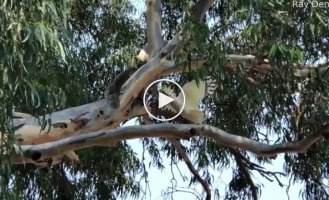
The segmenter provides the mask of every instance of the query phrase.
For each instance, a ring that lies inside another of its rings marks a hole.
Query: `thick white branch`
[[[161,49],[162,49],[163,45],[162,33],[161,20],[161,0],[146,0],[146,9],[147,7],[146,14],[147,34],[147,39],[148,59],[149,59],[158,54]]]
[[[213,139],[220,145],[237,148],[251,152],[261,156],[270,157],[274,157],[280,153],[305,153],[310,146],[321,139],[329,137],[329,124],[325,125],[315,132],[303,139],[292,143],[273,144],[273,145],[263,143],[244,137],[228,133],[215,127],[207,125],[169,124],[156,124],[152,125],[142,125],[125,127],[89,133],[71,137],[54,142],[37,145],[24,145],[16,148],[16,155],[14,160],[17,162],[22,159],[21,155],[27,159],[38,160],[61,155],[69,151],[76,150],[93,146],[107,146],[113,143],[125,140],[150,137],[179,138],[184,138],[186,139],[197,136],[201,136]]]
[[[32,117],[20,119],[13,119],[13,126],[15,130],[15,136],[18,141],[22,144],[38,144],[49,141],[53,141],[57,140],[74,135],[80,134],[80,133],[93,131],[98,130],[106,126],[111,118],[116,112],[117,108],[111,107],[109,99],[104,99],[95,102],[76,107],[69,108],[61,111],[55,112],[51,114],[45,116],[46,122],[51,122],[45,126],[42,126],[41,122],[42,117],[38,118]]]
[[[61,111],[55,112],[45,116],[45,119],[49,119],[51,123],[44,127],[40,124],[42,117],[39,118],[24,116],[29,118],[17,119],[13,119],[13,126],[15,130],[15,136],[18,142],[23,145],[31,145],[54,141],[83,133],[104,129],[115,128],[122,122],[132,117],[142,115],[146,113],[142,105],[135,104],[131,106],[134,99],[139,96],[140,93],[147,84],[156,77],[176,72],[181,72],[185,69],[183,65],[175,65],[174,62],[162,59],[158,65],[158,60],[153,59],[153,62],[151,62],[142,67],[127,83],[123,89],[126,90],[121,98],[120,109],[114,108],[111,105],[110,100],[104,99],[84,105],[70,108]],[[195,61],[192,65],[192,69],[199,67],[204,63]]]
[[[140,94],[140,93],[147,84],[158,77],[172,73],[177,73],[190,68],[184,68],[184,64],[178,65],[171,61],[170,61],[156,57],[139,69],[126,83],[122,89],[123,96],[121,98],[120,109],[118,109],[111,107],[109,100],[105,99],[99,101],[76,107],[70,108],[44,116],[51,121],[51,125],[43,128],[40,124],[40,120],[34,117],[24,116],[29,118],[17,119],[13,119],[13,126],[15,129],[16,138],[23,144],[39,144],[45,142],[57,140],[82,133],[100,130],[104,128],[116,127],[129,116],[134,115],[131,111],[132,109],[131,104]],[[298,75],[306,75],[312,71],[324,71],[328,69],[328,65],[324,64],[316,66],[303,65],[303,69],[298,69],[296,66],[296,73],[302,72],[303,73]],[[238,64],[247,61],[251,61],[255,59],[255,57],[251,55],[227,55],[228,59],[230,63]],[[205,60],[196,60],[192,63],[191,70],[198,68],[204,64]],[[249,68],[256,68],[254,65]],[[267,64],[271,68],[273,67]]]

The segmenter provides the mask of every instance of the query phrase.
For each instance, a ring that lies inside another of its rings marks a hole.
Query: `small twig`
[[[172,195],[176,192],[186,193],[194,195],[198,200],[201,200],[202,198],[198,192],[199,191],[197,191],[194,189],[179,187],[181,189],[178,189],[178,187],[173,188],[169,187],[168,186],[167,191],[170,190],[172,191],[168,192],[165,192],[164,195],[170,195],[168,194]],[[172,198],[173,200],[173,197]]]
[[[290,191],[291,183],[293,176],[290,176],[289,183],[286,189],[286,193],[288,200],[290,200],[289,189]]]

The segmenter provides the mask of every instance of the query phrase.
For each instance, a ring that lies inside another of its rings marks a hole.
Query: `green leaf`
[[[282,44],[282,43],[278,45],[278,50],[283,54],[287,53],[289,51],[288,47],[284,44]]]
[[[59,51],[62,59],[63,59],[64,62],[66,62],[66,57],[64,49],[62,44],[58,39],[57,44],[59,48]]]
[[[298,48],[295,49],[295,54],[298,62],[301,62],[303,59],[303,55],[302,51]]]
[[[276,54],[278,48],[277,44],[273,44],[271,47],[269,54],[270,59],[271,58],[274,58]]]

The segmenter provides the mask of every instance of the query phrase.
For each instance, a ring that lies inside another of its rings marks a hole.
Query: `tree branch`
[[[126,82],[123,86],[121,91],[124,95],[120,100],[120,106],[119,113],[122,113],[132,102],[138,95],[145,86],[152,80],[156,77],[161,75],[164,71],[169,69],[174,66],[170,64],[165,64],[169,62],[166,58],[175,49],[177,49],[181,41],[181,31],[176,36],[169,41],[160,51],[160,52],[149,57],[149,62],[144,65],[131,76]],[[161,30],[161,0],[147,0],[147,25],[148,45],[149,51],[153,54],[162,43]],[[214,0],[199,0],[196,5],[195,10],[193,15],[196,21],[200,21],[204,16],[206,12],[210,7],[213,4]]]
[[[200,183],[204,189],[206,193],[206,200],[210,200],[211,198],[211,191],[209,187],[209,185],[200,175],[193,165],[191,161],[187,155],[186,154],[179,140],[175,139],[168,138],[170,139],[167,139],[175,148],[178,152],[181,158],[183,159],[190,171],[194,176]]]
[[[142,67],[128,80],[122,88],[123,95],[121,95],[120,109],[112,107],[109,99],[105,99],[79,106],[69,108],[39,117],[34,117],[24,113],[24,118],[14,118],[12,125],[15,131],[15,134],[18,139],[23,139],[22,144],[39,144],[34,139],[46,134],[54,140],[56,140],[82,133],[100,130],[104,128],[116,127],[128,116],[136,116],[132,110],[136,110],[136,104],[132,108],[130,105],[148,83],[159,76],[168,75],[172,73],[178,73],[184,71],[189,71],[189,69],[182,64],[175,65],[174,61],[154,59]],[[192,63],[191,70],[198,68],[203,65],[204,61],[196,61]],[[43,118],[52,123],[43,125],[41,123]],[[15,115],[22,117],[22,115],[15,112]],[[161,64],[155,64],[159,61]]]
[[[237,148],[249,151],[260,156],[269,157],[274,157],[280,153],[305,153],[311,145],[323,138],[329,138],[329,123],[328,123],[315,132],[306,137],[300,141],[287,143],[275,144],[272,145],[263,143],[244,137],[228,133],[215,127],[207,125],[172,124],[165,124],[143,125],[124,127],[115,129],[105,130],[90,133],[74,136],[57,141],[38,145],[23,145],[15,148],[16,155],[14,155],[14,160],[18,162],[23,157],[34,160],[41,160],[63,154],[66,152],[94,146],[107,146],[113,143],[125,140],[149,137],[180,138],[188,138],[198,136],[202,136],[213,139],[220,145]]]
[[[257,200],[258,198],[258,194],[257,196],[258,190],[258,188],[254,183],[250,175],[250,171],[248,170],[246,166],[243,162],[241,158],[243,156],[240,154],[241,153],[234,150],[231,150],[232,153],[236,161],[238,168],[238,169],[243,177],[245,179],[251,190],[252,196],[254,200]]]
[[[239,65],[247,69],[253,70],[262,73],[267,73],[279,68],[279,66],[274,66],[272,65],[267,61],[257,59],[255,56],[251,55],[227,55],[228,67],[232,69],[234,69]],[[296,64],[296,63],[291,66],[295,71],[295,76],[303,77],[307,77],[310,74],[312,74],[318,71],[319,73],[323,73],[329,70],[329,62],[325,62],[327,63],[316,64],[318,65],[304,64]],[[282,65],[286,65],[286,63],[282,63]]]
[[[105,127],[117,127],[123,119],[127,117],[132,109],[131,105],[145,86],[152,80],[161,74],[166,68],[169,69],[174,65],[167,65],[164,68],[164,63],[168,62],[159,55],[139,69],[126,83],[122,89],[124,94],[121,98],[119,109],[111,105],[111,99],[104,99],[99,101],[53,113],[44,117],[52,123],[45,126],[41,126],[39,118],[31,117],[23,119],[13,119],[13,126],[16,130],[15,135],[20,138],[23,144],[38,144],[44,142],[55,141],[67,137],[85,132],[88,132],[100,130]],[[159,46],[161,35],[161,23],[160,19],[161,5],[161,0],[152,1],[148,1],[149,24],[153,29],[153,34],[149,33],[150,37],[149,41],[153,40],[155,46]],[[41,141],[35,141],[35,139],[39,140],[41,135],[45,135],[49,135]]]
[[[206,13],[214,2],[214,0],[199,0],[196,4],[193,15],[191,16],[195,19],[194,20],[200,23],[205,15]]]
[[[18,143],[22,145],[33,145],[56,141],[68,137],[76,135],[93,130],[99,130],[104,128],[111,129],[118,126],[122,122],[136,116],[144,115],[146,112],[143,105],[135,104],[129,112],[116,121],[111,121],[111,115],[115,113],[116,109],[108,110],[111,109],[111,104],[107,99],[85,105],[67,109],[62,111],[56,112],[48,116],[52,124],[45,126],[41,125],[38,119],[33,117],[22,119],[14,119],[15,138]],[[57,155],[49,160],[39,160],[36,163],[33,159],[22,161],[16,161],[13,163],[33,163],[38,166],[44,167],[48,165],[56,165],[63,161],[63,155]],[[70,160],[72,165],[78,165],[79,161],[78,156],[72,151],[62,153]],[[96,116],[88,114],[98,112]],[[87,124],[91,121],[94,121],[94,123]]]
[[[170,61],[163,59],[157,64],[160,59],[153,59],[153,61],[143,66],[140,71],[134,74],[134,77],[125,85],[124,90],[129,90],[121,96],[120,108],[113,107],[110,99],[104,99],[80,106],[70,108],[43,116],[37,117],[30,117],[28,114],[23,116],[27,118],[13,118],[12,126],[15,132],[15,137],[19,144],[24,145],[32,145],[55,141],[65,138],[83,133],[118,127],[120,123],[132,117],[142,115],[146,113],[143,106],[135,103],[133,103],[143,89],[149,82],[158,77],[172,73],[183,72],[181,71],[186,70],[183,64],[179,65],[175,65],[174,61]],[[203,63],[199,62],[194,62],[192,65],[192,70],[203,65]],[[58,160],[56,157],[52,160]],[[5,139],[0,136],[1,140]]]
[[[240,151],[236,150],[237,149],[230,148],[231,153],[235,156],[234,157],[240,161],[240,164],[242,164],[247,168],[250,170],[255,170],[262,176],[268,180],[272,182],[273,180],[268,176],[273,176],[276,180],[279,185],[279,186],[283,187],[283,185],[277,176],[278,175],[286,176],[287,175],[281,172],[274,172],[263,170],[265,169],[261,166],[257,164],[252,162],[247,158],[243,155],[242,155]]]
[[[161,0],[146,0],[146,9],[147,7],[146,14],[147,34],[147,39],[148,59],[152,58],[153,56],[157,55],[163,46],[162,32],[161,21]]]
[[[148,83],[154,79],[161,76],[184,71],[185,70],[190,70],[182,64],[175,64],[174,61],[169,61],[164,59],[154,58],[152,61],[146,64],[141,68],[127,81],[123,87],[123,94],[121,98],[120,109],[115,108],[111,106],[110,100],[106,99],[84,105],[66,109],[44,116],[52,123],[45,126],[40,125],[40,118],[32,117],[25,115],[26,118],[19,119],[15,118],[13,120],[13,126],[16,138],[22,145],[29,144],[38,144],[57,140],[82,133],[90,132],[100,130],[105,128],[107,129],[116,127],[125,119],[134,116],[135,108],[136,105],[132,106],[131,105],[134,100]],[[233,62],[243,62],[254,59],[256,57],[249,55],[244,56],[236,55],[228,55],[228,59]],[[192,63],[191,71],[203,65],[204,61],[202,60],[197,60]],[[323,71],[329,67],[326,64],[318,65]],[[316,70],[313,66],[309,66],[308,70]],[[307,69],[300,69],[305,71]],[[302,66],[305,68],[308,66]]]
[[[150,60],[150,58],[156,55],[155,52],[158,53],[157,48],[159,46],[161,50],[160,52],[161,58],[168,56],[178,45],[177,45],[181,39],[180,38],[182,33],[181,31],[168,42],[164,46],[164,41],[162,40],[161,33],[161,14],[157,11],[161,11],[161,3],[162,2],[158,3],[159,0],[147,0],[147,31],[148,43],[140,52],[136,57],[142,62],[146,62]],[[214,0],[199,0],[196,4],[192,17],[195,21],[200,23],[208,10],[214,2]]]

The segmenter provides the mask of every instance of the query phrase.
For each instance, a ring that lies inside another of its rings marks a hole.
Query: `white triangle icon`
[[[176,99],[173,99],[173,98],[166,95],[160,92],[159,93],[159,100],[158,109],[159,109],[174,101]]]

